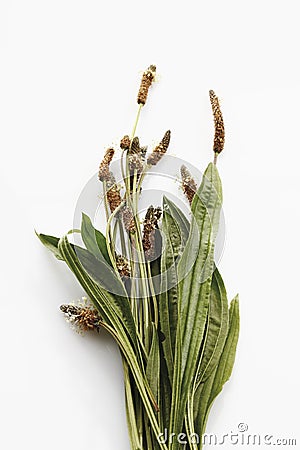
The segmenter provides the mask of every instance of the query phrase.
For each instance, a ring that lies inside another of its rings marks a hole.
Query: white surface
[[[221,98],[226,126],[226,149],[218,163],[223,182],[227,238],[225,252],[220,266],[231,298],[238,290],[241,300],[241,334],[234,375],[213,408],[207,430],[219,434],[236,430],[240,422],[248,423],[249,431],[281,437],[298,437],[299,365],[299,207],[299,111],[300,91],[298,1],[256,1],[167,2],[119,1],[2,1],[0,5],[0,113],[2,241],[1,276],[1,424],[0,445],[4,450],[70,449],[111,449],[128,450],[121,367],[116,347],[106,335],[81,337],[72,332],[59,313],[58,304],[81,297],[82,291],[67,269],[44,250],[35,237],[33,229],[59,236],[71,228],[76,200],[84,184],[95,172],[104,148],[131,130],[135,109],[135,99],[141,71],[150,63],[157,63],[160,80],[152,90],[148,105],[143,112],[138,132],[147,143],[157,140],[168,127],[173,130],[171,152],[203,170],[210,159],[213,131],[208,92],[212,87]]]

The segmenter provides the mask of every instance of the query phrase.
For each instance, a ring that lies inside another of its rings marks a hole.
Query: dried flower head
[[[156,72],[156,66],[152,65],[149,66],[149,67],[143,74],[139,90],[137,99],[137,103],[140,104],[144,105],[146,102],[148,94],[149,89],[151,85],[154,80]]]
[[[143,222],[143,236],[142,240],[144,252],[147,259],[152,259],[155,255],[155,233],[158,226],[158,221],[160,220],[162,212],[160,207],[155,208],[151,205],[148,209],[146,213],[145,218]]]
[[[68,322],[76,326],[80,332],[83,332],[91,330],[99,332],[101,324],[101,318],[98,313],[95,309],[88,305],[79,305],[79,306],[71,304],[64,304],[60,306],[60,309],[64,314]]]
[[[130,277],[130,268],[128,260],[123,256],[121,255],[117,255],[116,258],[116,265],[119,273],[121,277],[125,279]]]
[[[217,154],[221,153],[224,147],[225,139],[225,130],[223,118],[220,106],[218,97],[215,94],[213,90],[210,90],[209,93],[212,109],[214,120],[215,129],[214,142],[213,151]]]
[[[142,146],[144,147],[140,147],[140,154],[143,161],[145,161],[147,150],[147,146]]]
[[[120,188],[118,184],[117,184],[114,176],[112,172],[109,172],[109,175],[106,180],[106,186],[107,190],[106,192],[107,200],[112,214],[115,210],[115,209],[119,207],[122,201],[120,192]]]
[[[120,148],[123,150],[128,150],[130,147],[130,143],[131,145],[130,139],[128,135],[125,135],[121,140],[120,144]]]
[[[135,223],[133,214],[130,208],[126,206],[123,209],[122,213],[122,217],[125,229],[127,232],[132,234],[135,233]]]
[[[170,130],[168,130],[159,144],[148,157],[147,162],[148,165],[155,165],[159,162],[166,152],[169,146],[171,133]]]
[[[135,174],[133,173],[136,171],[138,175],[142,172],[144,167],[144,163],[141,155],[139,154],[130,154],[128,157],[128,162],[130,174],[131,176]]]
[[[152,227],[154,229],[158,228],[158,221],[160,220],[162,213],[161,207],[158,207],[154,208],[152,204],[147,210],[144,221],[144,225],[148,225]]]
[[[109,167],[112,160],[115,152],[113,148],[108,148],[101,163],[100,163],[98,175],[99,180],[102,181],[108,180],[110,172],[109,171]]]
[[[144,166],[142,157],[141,153],[141,149],[138,137],[134,137],[131,144],[130,148],[128,150],[128,162],[130,173],[130,175],[134,175],[135,169],[139,175],[142,171]]]
[[[130,149],[129,148],[129,153],[132,154],[139,154],[141,150],[139,139],[137,136],[133,138]]]
[[[185,195],[187,198],[190,204],[191,204],[195,194],[197,190],[197,186],[195,181],[186,166],[182,165],[181,168],[182,187]]]
[[[145,160],[145,156],[147,152],[147,147],[141,147],[139,138],[136,135],[132,140],[131,146],[128,153],[131,154],[136,154],[140,155],[143,161]]]

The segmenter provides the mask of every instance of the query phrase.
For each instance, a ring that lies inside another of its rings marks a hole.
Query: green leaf
[[[204,383],[200,383],[195,395],[195,404],[196,408],[194,412],[195,416],[195,428],[199,430],[199,435],[204,433],[210,409],[215,399],[222,390],[224,385],[230,378],[234,364],[239,334],[239,325],[240,321],[239,316],[239,308],[238,295],[231,301],[229,313],[229,329],[225,344],[218,364],[208,379]]]
[[[46,248],[52,252],[57,259],[62,260],[63,260],[63,258],[60,253],[58,249],[58,246],[59,238],[53,236],[42,234],[40,234],[35,231],[36,234],[39,239]]]
[[[182,243],[185,244],[188,238],[190,229],[190,223],[184,214],[174,202],[173,202],[165,196],[163,198],[163,202],[164,208],[174,220],[177,224],[179,228],[181,233]]]
[[[125,289],[124,285],[119,277],[111,267],[111,266],[107,264],[105,260],[101,257],[101,260],[96,258],[91,252],[83,248],[78,246],[74,246],[74,249],[79,260],[86,271],[89,275],[98,285],[116,296],[124,297],[123,302],[125,304],[125,297],[127,302],[129,310],[129,305],[127,297],[127,293]]]
[[[163,356],[162,347],[160,351],[161,353],[160,382],[160,401],[159,405],[160,411],[160,426],[162,430],[169,429],[170,423],[171,401],[172,392],[171,385],[167,368],[165,359]]]
[[[150,388],[158,404],[159,401],[160,375],[160,353],[158,333],[156,328],[154,324],[152,324],[153,332],[152,342],[149,354],[146,371],[146,375],[149,383]]]
[[[99,230],[95,229],[90,218],[86,214],[82,213],[81,234],[84,243],[86,247],[94,256],[100,260],[104,258],[109,265],[111,265],[111,261],[108,253],[106,241],[105,237]]]
[[[212,391],[211,398],[211,402],[220,393],[222,389],[224,384],[228,381],[231,375],[233,369],[235,358],[239,334],[240,321],[239,314],[239,305],[238,294],[231,302],[230,306],[229,317],[229,329],[228,334],[224,348],[217,369]]]
[[[101,274],[101,263],[86,250],[79,247],[72,248],[66,235],[59,242],[59,249],[64,259],[78,279],[91,298],[94,302],[100,313],[103,311],[109,322],[118,330],[121,328],[126,331],[131,338],[135,346],[137,345],[137,338],[136,331],[128,300],[113,294],[105,290],[104,286],[99,282],[97,268]],[[89,267],[91,274],[85,269],[84,265]],[[105,269],[109,266],[105,265]],[[98,267],[92,267],[93,265]],[[94,278],[90,275],[94,275]]]
[[[123,366],[124,379],[125,395],[125,400],[127,423],[129,436],[131,448],[135,450],[141,450],[142,448],[137,422],[136,407],[136,402],[134,398],[135,388],[131,381],[130,372],[128,364],[124,356],[123,356],[122,360]]]
[[[107,265],[105,261],[100,261],[93,256],[88,250],[75,246],[74,251],[78,260],[88,275],[100,289],[105,290],[106,294],[110,301],[110,305],[113,309],[113,311],[124,325],[134,344],[137,345],[137,338],[136,329],[130,306],[125,288],[123,284],[111,267]]]
[[[168,211],[164,203],[162,223],[162,232],[165,239],[165,246],[164,251],[161,257],[161,289],[159,305],[160,328],[164,338],[162,345],[164,355],[168,371],[170,382],[172,382],[174,361],[175,343],[177,324],[178,307],[177,303],[178,295],[178,283],[176,265],[176,260],[181,246],[180,230],[178,225]]]
[[[180,357],[174,358],[177,365],[174,369],[172,409],[170,426],[175,435],[182,431],[183,422],[189,390],[196,374],[198,357],[203,339],[207,319],[213,269],[214,265],[214,243],[217,233],[222,197],[221,183],[216,166],[210,163],[204,174],[202,182],[192,202],[192,211],[193,215],[189,237],[178,266],[179,278],[182,280],[179,285],[178,309],[179,313],[176,347],[176,352],[181,353]],[[174,442],[172,449],[178,448],[178,445]],[[194,264],[190,268],[192,260]]]
[[[209,306],[209,310],[207,322],[207,329],[205,337],[205,341],[201,356],[200,365],[198,370],[196,383],[204,382],[211,374],[218,363],[222,353],[225,343],[227,337],[229,316],[228,311],[228,304],[226,290],[221,275],[216,267],[213,274]]]
[[[173,375],[174,358],[177,323],[178,307],[177,301],[178,297],[178,284],[177,271],[178,257],[182,252],[188,238],[190,224],[179,208],[170,200],[164,196],[163,201],[162,233],[165,239],[164,251],[161,258],[161,291],[159,303],[160,317],[160,325],[164,338],[162,345],[168,371],[170,383],[172,383]]]
[[[188,416],[189,420],[187,425],[189,428],[189,434],[197,433],[197,435],[201,436],[201,430],[194,429],[194,411],[199,411],[205,402],[205,391],[204,394],[204,400],[198,393],[202,390],[199,387],[200,383],[204,383],[211,375],[219,362],[226,340],[228,332],[228,323],[229,319],[227,295],[222,278],[217,268],[215,268],[212,279],[211,290],[209,305],[209,311],[207,320],[204,344],[200,354],[198,370],[193,384],[190,388],[188,407]],[[196,427],[200,420],[195,422]]]

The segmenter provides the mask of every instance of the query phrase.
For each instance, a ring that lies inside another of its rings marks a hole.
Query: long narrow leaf
[[[231,301],[229,313],[229,328],[228,333],[221,357],[218,364],[208,379],[204,383],[200,383],[196,392],[194,405],[195,405],[194,415],[195,417],[195,428],[200,435],[204,433],[209,412],[212,405],[215,399],[222,390],[224,385],[229,379],[231,375],[235,359],[236,350],[239,334],[239,308],[238,295]]]
[[[57,259],[62,260],[63,260],[63,258],[60,253],[58,249],[58,246],[59,238],[53,236],[42,234],[40,234],[36,232],[36,234],[39,239],[46,248],[52,252]]]
[[[228,322],[229,320],[227,296],[223,280],[217,268],[215,268],[212,279],[211,292],[210,296],[208,317],[207,324],[207,331],[205,337],[205,341],[201,356],[200,364],[197,374],[196,385],[206,380],[211,374],[215,367],[219,362],[226,339],[228,331]]]
[[[152,342],[149,354],[146,370],[146,374],[149,384],[151,390],[158,404],[159,403],[160,387],[160,356],[159,339],[157,330],[154,324],[152,324],[153,328],[153,333]]]
[[[159,303],[160,320],[161,332],[163,333],[164,339],[162,344],[164,356],[166,361],[170,383],[172,383],[173,377],[173,372],[178,311],[178,282],[177,271],[178,257],[182,252],[188,238],[190,224],[179,208],[170,200],[164,196],[163,201],[162,233],[165,240],[164,251],[161,258],[161,291]]]
[[[200,393],[201,389],[199,385],[207,380],[213,372],[219,362],[226,340],[228,332],[228,323],[229,319],[227,295],[222,278],[217,268],[215,268],[212,280],[208,315],[204,342],[199,359],[199,364],[194,382],[189,391],[189,400],[187,406],[187,411],[189,435],[194,433],[201,434],[201,430],[194,428],[194,410],[198,412],[205,402]],[[196,425],[200,422],[196,421]]]
[[[84,243],[86,247],[94,256],[100,260],[104,258],[107,263],[111,266],[111,263],[108,252],[106,242],[106,238],[99,230],[95,229],[90,218],[85,214],[83,212],[82,216],[81,231],[81,235]]]
[[[204,174],[202,182],[192,204],[193,217],[188,241],[178,267],[179,277],[184,280],[179,284],[179,316],[178,325],[180,329],[180,335],[177,330],[176,352],[179,346],[177,342],[181,341],[181,357],[177,359],[177,363],[181,366],[174,369],[173,392],[171,419],[171,429],[176,435],[182,432],[183,421],[189,389],[196,373],[198,357],[204,334],[207,317],[212,275],[214,266],[214,244],[218,227],[222,194],[221,183],[216,166],[210,163]],[[177,449],[179,445],[175,442],[170,445],[170,449]],[[191,268],[191,257],[195,262]]]

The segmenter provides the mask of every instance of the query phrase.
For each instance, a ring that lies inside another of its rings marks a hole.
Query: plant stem
[[[149,290],[148,279],[146,268],[146,263],[144,255],[142,239],[138,214],[138,193],[136,189],[137,183],[137,170],[135,170],[133,180],[132,205],[133,213],[136,226],[136,238],[135,240],[139,265],[141,279],[142,289],[142,294],[140,298],[140,307],[144,314],[141,316],[141,321],[143,324],[143,331],[145,347],[148,353],[150,349],[151,336],[150,321],[150,313],[149,298],[150,294]]]
[[[116,275],[119,274],[116,262],[115,248],[113,240],[114,239],[112,235],[111,228],[113,218],[114,218],[119,211],[123,208],[124,204],[125,203],[121,203],[113,212],[108,219],[106,229],[106,237],[107,247],[108,253],[112,263],[114,269],[116,273]]]
[[[137,426],[137,422],[135,410],[134,401],[132,393],[132,388],[131,384],[129,368],[128,364],[123,355],[122,360],[123,364],[124,380],[125,389],[126,409],[126,414],[130,440],[131,448],[133,450],[142,450],[142,443],[141,443]]]
[[[128,151],[130,150],[132,143],[132,141],[135,135],[138,123],[140,116],[141,110],[143,106],[142,104],[139,104],[134,124],[132,131],[129,150],[127,150],[126,157],[126,161],[125,166],[126,164],[126,169],[124,172],[124,166],[123,162],[125,150],[123,150],[121,158],[121,169],[123,178],[125,183],[126,191],[125,196],[126,194],[126,199],[129,200],[130,194],[130,177],[128,163]]]
[[[131,138],[131,142],[135,135],[139,119],[142,107],[143,107],[143,104],[139,104],[137,113],[135,122],[133,128]]]
[[[104,203],[106,218],[107,222],[109,219],[109,207],[107,197],[107,189],[106,182],[104,179],[103,184],[103,191],[104,199]]]
[[[151,270],[151,266],[149,261],[147,261],[148,277],[149,284],[152,298],[153,303],[153,307],[154,313],[153,321],[157,329],[158,325],[158,307],[157,300],[153,283]]]

